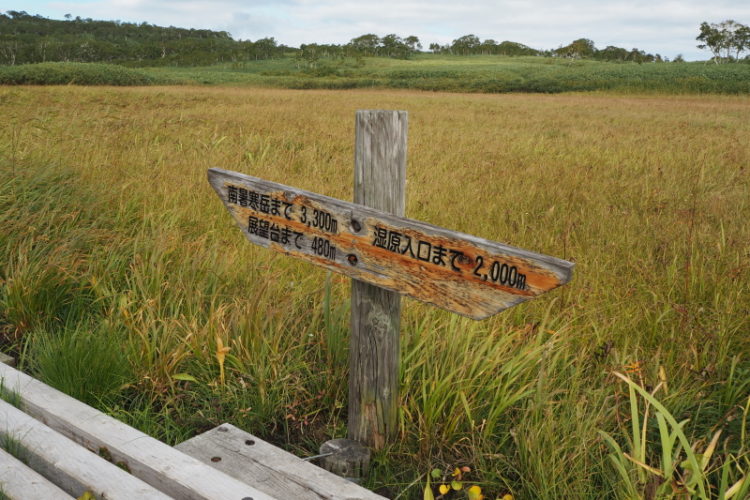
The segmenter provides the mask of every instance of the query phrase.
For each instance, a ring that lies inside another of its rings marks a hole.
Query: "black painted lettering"
[[[239,205],[245,208],[248,204],[248,190],[244,188],[239,188],[238,199]]]
[[[248,206],[252,209],[258,211],[259,207],[259,196],[257,192],[253,191],[249,191],[248,194]]]
[[[227,202],[230,203],[237,204],[238,202],[238,189],[236,186],[230,185],[228,186],[227,187]]]
[[[270,225],[269,221],[261,219],[260,219],[258,223],[258,228],[257,235],[262,238],[269,239],[269,235]]]
[[[386,229],[379,226],[375,226],[375,235],[372,245],[383,249],[387,248],[388,231]]]
[[[490,269],[490,277],[491,281],[496,282],[497,282],[499,277],[500,271],[500,266],[498,262],[494,261],[491,266]]]
[[[258,218],[254,216],[249,216],[248,223],[248,233],[251,234],[256,234],[257,236],[258,228]]]
[[[412,238],[406,235],[402,235],[406,238],[407,242],[403,249],[399,252],[403,255],[405,255],[407,251],[408,251],[411,258],[415,258],[415,256],[412,244]]]
[[[265,194],[261,194],[260,197],[258,210],[263,213],[268,214],[270,213],[270,198],[269,196]]]
[[[516,285],[517,279],[518,274],[517,269],[514,265],[510,269],[508,277],[508,285],[512,287]]]
[[[523,274],[519,273],[517,282],[516,283],[516,288],[520,290],[525,290],[526,288],[526,276]]]
[[[269,229],[269,239],[274,242],[280,242],[280,229],[278,225],[276,224],[271,224],[270,228]]]
[[[287,226],[285,226],[280,232],[280,243],[284,245],[288,245],[290,241],[290,238],[292,233],[291,229]]]
[[[398,253],[401,245],[401,233],[396,231],[389,231],[387,249],[392,252]]]
[[[457,258],[459,262],[463,262],[464,256],[463,252],[451,249],[450,250],[451,255],[451,259],[450,261],[452,270],[458,272],[462,272],[460,268],[456,266],[455,262]]]
[[[333,260],[335,260],[336,251],[336,247],[330,243],[328,239],[319,237],[315,237],[312,243],[311,248],[314,254]]]
[[[311,220],[312,227],[317,228],[319,223],[319,212],[317,209],[313,209],[313,216]]]
[[[431,253],[432,246],[431,243],[419,240],[418,242],[417,257],[420,260],[427,262],[429,262]]]
[[[293,205],[290,203],[283,201],[284,207],[284,215],[287,220],[292,220],[290,215],[293,210]]]
[[[479,277],[483,276],[479,273],[479,270],[483,267],[484,259],[482,256],[477,256],[476,261],[476,266],[474,269],[473,274],[478,277]]]
[[[274,215],[279,216],[280,214],[281,201],[275,198],[270,200],[270,211],[271,215]]]
[[[508,277],[509,269],[508,265],[504,263],[501,267],[500,273],[500,277],[499,282],[504,285],[506,284]]]
[[[447,254],[447,249],[440,245],[434,245],[432,248],[432,263],[436,265],[444,266],[446,265],[445,258]]]

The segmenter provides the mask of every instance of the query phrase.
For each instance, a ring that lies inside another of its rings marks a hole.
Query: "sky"
[[[66,0],[52,1],[30,0],[0,0],[0,11],[17,10],[54,19],[63,19],[66,14],[86,18],[227,31],[236,39],[251,40],[268,37],[289,46],[298,46],[302,43],[345,43],[362,34],[374,33],[380,36],[393,33],[403,37],[417,35],[426,50],[430,43],[446,44],[463,35],[474,34],[481,39],[508,40],[521,43],[537,49],[553,49],[579,38],[591,38],[600,49],[610,45],[639,49],[673,59],[679,53],[687,60],[710,59],[710,53],[696,48],[700,23],[732,19],[750,25],[750,0],[633,0],[629,1],[583,0],[502,0],[456,1],[436,0],[426,1],[404,0],[351,1],[329,0]]]

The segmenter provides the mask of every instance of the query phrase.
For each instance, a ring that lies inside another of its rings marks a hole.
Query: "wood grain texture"
[[[0,433],[18,441],[28,453],[31,467],[66,492],[77,498],[89,490],[98,498],[130,500],[134,498],[142,499],[165,500],[170,497],[79,445],[6,402],[0,399]]]
[[[229,424],[226,423],[180,444],[175,448],[241,481],[254,484],[258,489],[277,498],[304,500],[349,500],[360,499],[375,500],[384,498],[366,489],[322,469]]]
[[[74,498],[32,469],[5,451],[0,448],[0,491],[11,500],[35,499],[52,500],[70,500]]]
[[[283,253],[382,288],[400,293],[474,319],[483,319],[566,283],[572,278],[573,263],[563,260],[395,215],[358,204],[343,201],[235,172],[213,168],[208,171],[209,181],[247,239],[253,243]],[[241,189],[247,194],[265,198],[266,207],[256,203],[255,208],[241,198]],[[326,220],[322,228],[310,223],[309,215],[317,210]],[[512,286],[502,280],[503,268],[508,275],[513,267],[518,281]],[[258,224],[261,220],[267,225],[264,234],[250,232],[250,220]],[[320,252],[312,248],[316,241],[325,243],[336,252]],[[286,243],[279,236],[285,229],[292,235]],[[276,236],[268,231],[268,226],[277,226]],[[492,280],[493,264],[498,275],[498,280]],[[277,214],[272,213],[274,203],[278,203]],[[306,222],[302,222],[304,210],[307,214]]]
[[[355,126],[354,203],[380,210],[398,216],[403,216],[405,209],[405,195],[408,119],[406,111],[360,110],[356,112]]]
[[[350,342],[349,351],[348,437],[379,450],[396,436],[399,387],[400,333],[400,318],[401,302],[399,293],[354,278],[352,282]],[[355,133],[354,198],[355,203],[401,217],[404,215],[408,118],[405,111],[361,110],[356,113]]]
[[[137,478],[172,497],[186,499],[242,500],[248,498],[255,500],[269,500],[274,498],[211,467],[81,402],[76,400],[9,366],[0,363],[0,378],[6,388],[19,394],[25,412],[35,419],[89,450],[105,453],[116,463],[121,464],[131,472],[133,480]],[[4,414],[0,414],[0,431],[7,418]],[[124,498],[150,498],[146,496],[132,495]],[[110,463],[113,468],[124,472]]]

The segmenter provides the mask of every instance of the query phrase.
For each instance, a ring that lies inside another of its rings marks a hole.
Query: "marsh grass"
[[[30,345],[25,349],[30,371],[37,377],[54,387],[92,406],[100,406],[104,402],[114,400],[125,387],[133,382],[133,372],[127,354],[123,347],[127,343],[121,334],[84,323],[80,323],[74,327],[65,327],[51,331],[31,331],[26,337]]]
[[[375,457],[369,484],[405,498],[421,497],[428,471],[467,465],[487,496],[511,493],[517,498],[600,498],[621,496],[624,481],[609,456],[614,452],[603,431],[626,452],[633,428],[630,390],[613,372],[625,373],[641,387],[661,387],[657,400],[680,423],[687,440],[703,451],[720,428],[705,487],[712,498],[750,470],[745,440],[749,396],[748,285],[750,281],[750,150],[748,146],[750,102],[746,97],[584,95],[477,95],[371,91],[338,92],[149,87],[128,89],[59,87],[55,88],[0,88],[0,171],[0,323],[4,324],[3,348],[22,352],[22,364],[47,381],[91,379],[92,403],[172,444],[227,420],[303,455],[314,454],[322,440],[345,435],[349,285],[347,280],[246,243],[206,182],[206,168],[220,166],[343,199],[351,199],[354,110],[372,108],[407,109],[410,114],[407,214],[412,218],[576,261],[575,278],[569,285],[477,324],[410,300],[403,301],[400,439]],[[656,464],[663,450],[655,416],[646,429],[646,462]],[[636,494],[648,497],[648,483],[635,482]],[[102,373],[109,365],[118,367],[114,379]],[[629,460],[628,474],[639,474]]]
[[[379,57],[362,59],[322,60],[314,69],[300,64],[290,58],[193,68],[149,68],[143,70],[159,79],[194,84],[223,85],[243,85],[299,89],[353,89],[370,88],[415,89],[433,91],[485,93],[527,92],[554,93],[577,91],[595,91],[685,93],[716,93],[741,94],[750,91],[750,64],[713,65],[700,62],[676,64],[664,63],[639,64],[538,57],[475,56],[455,56],[422,54],[406,60]]]
[[[0,448],[6,451],[20,461],[28,465],[28,462],[31,455],[18,438],[18,436],[13,435],[3,429],[0,432]],[[22,409],[22,400],[20,394],[15,390],[6,386],[4,380],[0,378],[0,399],[8,403],[17,408]]]
[[[8,403],[17,408],[22,409],[22,401],[21,397],[16,390],[13,389],[6,386],[4,379],[0,379],[0,399]]]
[[[397,89],[481,93],[500,93],[517,92],[550,93],[592,91],[614,91],[619,93],[716,94],[746,94],[750,89],[750,64],[730,64],[716,65],[704,62],[674,64],[658,63],[609,62],[538,57],[475,56],[456,56],[421,54],[407,60],[379,57],[375,58],[322,60],[314,68],[301,64],[292,57],[199,67],[164,67],[134,68],[109,64],[56,62],[0,67],[0,85],[104,85],[129,86],[167,84],[242,86],[300,89]]]
[[[24,446],[18,438],[6,432],[2,432],[0,435],[0,447],[18,460],[27,465],[32,455]]]

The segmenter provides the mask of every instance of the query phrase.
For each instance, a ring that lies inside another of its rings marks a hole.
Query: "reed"
[[[0,330],[4,349],[21,355],[22,365],[47,380],[97,380],[81,397],[169,443],[227,421],[302,454],[313,454],[322,440],[345,435],[349,283],[344,279],[246,243],[205,181],[207,167],[220,166],[338,198],[351,199],[355,109],[406,109],[411,113],[406,216],[577,262],[574,280],[561,289],[477,324],[405,299],[402,324],[400,439],[376,457],[369,485],[401,498],[422,498],[429,471],[448,477],[455,467],[470,467],[464,489],[447,493],[458,499],[474,484],[489,498],[621,498],[663,490],[668,471],[696,467],[664,459],[679,432],[696,456],[706,497],[725,498],[750,470],[746,436],[749,397],[748,286],[750,282],[750,144],[750,100],[744,96],[671,96],[607,94],[513,95],[438,94],[407,91],[311,91],[182,87],[0,87],[0,268]],[[623,454],[662,472],[663,479]]]

